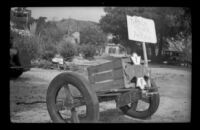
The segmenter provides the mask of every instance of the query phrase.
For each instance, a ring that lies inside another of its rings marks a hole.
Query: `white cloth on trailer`
[[[147,86],[146,80],[145,82],[144,77],[137,77],[137,82],[136,86],[140,87],[142,89],[146,88],[145,87],[146,84]],[[134,65],[140,65],[140,63],[141,57],[139,56],[135,53],[134,52],[131,58],[132,62],[133,60]]]

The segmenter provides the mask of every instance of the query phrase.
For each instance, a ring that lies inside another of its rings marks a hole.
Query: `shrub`
[[[58,51],[60,54],[64,59],[64,60],[69,61],[71,61],[73,58],[77,53],[77,47],[71,43],[69,42],[67,42],[63,40],[59,43],[57,50],[58,48]]]
[[[81,53],[82,53],[84,58],[89,59],[93,58],[96,53],[96,50],[94,45],[86,44],[84,45],[82,45],[81,48]]]
[[[29,57],[31,60],[36,58],[40,55],[41,51],[40,42],[39,44],[39,39],[36,37],[30,37],[24,36],[26,37],[20,36],[18,35],[19,36],[15,35],[17,36],[14,36],[13,45],[15,47],[21,52],[25,52],[25,54],[24,55]]]
[[[54,57],[55,53],[54,52],[50,50],[48,50],[44,51],[44,53],[42,55],[42,59],[48,60],[49,61]]]
[[[56,68],[56,65],[55,65],[51,62],[47,60],[41,59],[37,60],[34,60],[32,63],[33,66],[36,67],[45,69],[49,69]]]
[[[43,48],[43,52],[41,56],[42,58],[43,59],[51,61],[53,57],[54,57],[57,52],[57,51],[55,46],[50,44],[51,45],[47,45],[47,46]]]

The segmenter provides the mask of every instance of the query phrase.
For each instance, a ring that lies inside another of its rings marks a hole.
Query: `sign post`
[[[144,59],[144,66],[148,68],[148,60],[147,55],[145,42],[148,43],[157,43],[156,33],[155,29],[155,25],[153,20],[136,16],[130,17],[132,16],[127,16],[127,20],[128,36],[129,40],[132,40],[142,42],[143,53]],[[148,80],[148,83],[150,87],[151,85],[150,80]],[[150,76],[149,71],[147,75],[148,76]]]
[[[142,42],[143,51],[144,59],[144,64],[147,68],[148,66],[148,60],[146,51],[146,47],[145,42]]]

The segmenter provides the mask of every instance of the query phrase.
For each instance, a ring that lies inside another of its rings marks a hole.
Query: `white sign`
[[[155,25],[153,20],[140,17],[135,16],[131,17],[132,16],[127,16],[127,22],[128,34],[129,40],[133,40],[142,42],[157,43],[157,41],[155,29]]]

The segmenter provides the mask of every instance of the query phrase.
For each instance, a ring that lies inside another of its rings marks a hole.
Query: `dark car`
[[[10,47],[10,71],[9,69],[10,73],[10,77],[11,79],[15,78],[14,79],[19,77],[23,72],[30,70],[31,66],[31,58],[29,57],[29,53],[25,50],[21,50],[23,49],[19,50],[19,49],[12,46],[12,42],[13,38],[11,38]]]

